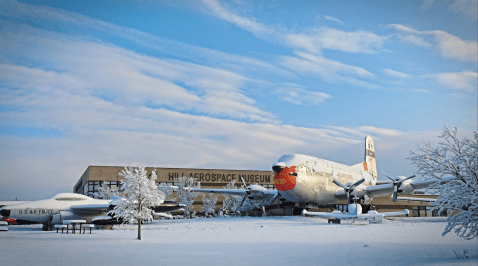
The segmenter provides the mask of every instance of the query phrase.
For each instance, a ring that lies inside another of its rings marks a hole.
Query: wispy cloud
[[[221,5],[218,1],[214,0],[202,0],[209,8],[215,15],[222,19],[239,27],[252,33],[258,37],[263,38],[268,37],[275,34],[275,29],[264,24],[258,21],[254,18],[246,18],[238,15],[228,10]]]
[[[474,0],[454,0],[450,1],[447,1],[449,11],[455,13],[459,15],[464,15],[468,17],[472,20],[477,20],[478,12],[478,1]],[[430,10],[433,6],[436,1],[437,0],[425,0],[422,6],[423,11],[424,10]]]
[[[309,91],[299,87],[297,87],[293,86],[286,86],[281,88],[276,91],[283,101],[292,103],[296,105],[304,105],[306,106],[317,105],[327,100],[332,98],[332,96],[326,93],[320,92]]]
[[[38,37],[39,30],[31,28],[21,34],[9,36],[9,43],[4,48],[3,55],[7,56],[9,50],[16,50],[15,55],[43,62],[50,62],[48,66],[42,66],[54,70],[45,71],[40,68],[30,68],[19,66],[3,64],[1,78],[18,88],[30,88],[61,89],[82,94],[94,94],[101,91],[106,95],[115,95],[115,100],[124,104],[147,104],[158,107],[165,106],[177,110],[201,112],[207,114],[262,122],[274,120],[272,115],[257,108],[254,101],[242,93],[241,88],[249,79],[230,71],[170,59],[166,60],[139,54],[114,46],[80,40],[74,41],[57,34],[45,32],[44,37]],[[27,49],[17,49],[23,46]],[[41,50],[42,54],[35,51]],[[59,82],[62,86],[56,86]],[[0,33],[5,37],[5,33]]]
[[[324,16],[325,19],[331,21],[344,25],[344,24],[345,23],[340,20],[334,17],[330,16]]]
[[[296,56],[286,56],[282,57],[282,66],[296,72],[304,74],[310,74],[317,75],[327,82],[332,83],[346,83],[361,87],[376,89],[381,87],[368,81],[359,80],[364,78],[366,79],[375,78],[374,74],[362,68],[345,64],[338,61],[329,59],[322,56],[303,52],[295,52]]]
[[[412,75],[401,72],[390,69],[383,69],[384,73],[391,77],[399,78],[404,79],[412,77],[410,76]]]
[[[478,62],[478,41],[463,40],[458,37],[441,30],[429,31],[420,31],[398,24],[392,24],[387,26],[407,35],[404,36],[400,35],[400,38],[405,42],[416,45],[430,48],[431,44],[423,38],[429,38],[429,42],[433,41],[438,49],[439,49],[443,57],[468,62]]]
[[[447,87],[450,88],[467,92],[473,93],[477,93],[478,79],[478,73],[470,71],[462,71],[464,72],[446,73],[440,73],[435,75],[436,79]]]
[[[323,50],[333,50],[350,53],[359,54],[375,53],[381,50],[387,37],[379,36],[373,33],[361,30],[350,32],[343,31],[326,27],[316,28],[299,32],[295,32],[291,30],[277,29],[259,22],[253,18],[245,18],[238,15],[232,10],[228,10],[217,1],[213,0],[203,0],[216,16],[224,20],[248,31],[261,38],[274,42],[284,43],[291,48],[293,53],[299,57],[279,56],[283,66],[296,72],[307,73],[319,73],[322,78],[328,82],[344,81],[358,85],[368,87],[377,87],[377,85],[358,80],[356,76],[361,78],[366,77],[373,77],[374,75],[363,68],[346,64],[338,61],[326,58],[323,54]]]
[[[473,20],[477,20],[478,12],[478,1],[474,0],[455,0],[455,2],[450,5],[449,8],[452,12],[460,14],[465,14],[463,15],[467,16]]]
[[[291,33],[286,36],[287,41],[290,46],[296,49],[303,49],[309,52],[317,53],[323,50],[336,50],[351,53],[373,53],[379,51],[382,47],[386,38],[387,37],[382,37],[370,32],[363,31],[347,32],[324,27],[319,29],[315,29],[308,33]]]

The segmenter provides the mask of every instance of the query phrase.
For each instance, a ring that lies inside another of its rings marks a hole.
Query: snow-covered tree
[[[157,176],[154,170],[148,178],[146,170],[140,163],[139,166],[134,167],[130,166],[126,167],[119,175],[124,178],[121,182],[121,189],[123,192],[123,197],[113,202],[115,206],[109,213],[113,214],[115,218],[122,218],[124,222],[128,222],[131,224],[137,221],[138,225],[138,239],[141,240],[141,224],[143,220],[152,221],[154,212],[151,208],[160,205],[164,200],[164,195],[162,191],[158,190],[154,180],[158,177]]]
[[[420,152],[415,152],[411,151],[411,155],[408,159],[418,167],[418,173],[427,178],[433,178],[438,180],[428,188],[431,189],[436,189],[440,192],[437,200],[433,203],[434,207],[432,209],[441,212],[447,210],[450,212],[447,221],[447,225],[442,235],[449,233],[453,228],[457,235],[466,239],[472,239],[478,237],[478,135],[476,130],[472,139],[464,138],[461,141],[457,136],[457,128],[444,127],[439,138],[443,139],[437,148],[433,148],[429,142],[425,142],[423,147],[418,146]]]
[[[194,199],[201,193],[197,192],[193,192],[187,188],[200,188],[200,182],[197,182],[197,178],[189,177],[178,177],[180,178],[175,178],[174,183],[174,185],[178,187],[177,191],[176,192],[179,199],[181,203],[186,205],[184,209],[185,216],[188,218],[192,218],[191,210],[192,208],[192,204],[194,203]]]
[[[242,197],[240,196],[227,194],[223,194],[224,198],[223,203],[223,205],[219,212],[223,215],[226,216],[232,215],[236,215],[240,214],[239,209],[240,202],[242,201]],[[233,179],[225,186],[222,188],[229,189],[236,189],[235,182],[237,182]]]
[[[205,193],[203,193],[202,196],[203,205],[202,210],[205,214],[207,218],[208,217],[210,213],[211,215],[214,214],[215,210],[215,206],[217,202],[218,196],[215,195],[211,193],[208,193],[209,198],[208,196],[207,198]]]
[[[98,188],[98,192],[95,192],[94,195],[95,198],[104,199],[110,199],[115,196],[119,196],[119,194],[117,191],[113,190],[107,185],[106,186],[106,182],[102,182],[102,183]]]
[[[245,212],[247,217],[249,212],[256,210],[262,210],[265,204],[267,203],[268,199],[266,200],[256,200],[252,201],[248,199],[246,199],[243,204],[239,209],[240,212],[243,213]]]
[[[159,190],[161,190],[164,194],[165,196],[165,200],[170,200],[173,192],[173,189],[171,188],[159,188]]]

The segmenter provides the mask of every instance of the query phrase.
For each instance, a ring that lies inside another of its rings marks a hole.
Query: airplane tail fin
[[[371,136],[367,136],[365,139],[365,160],[367,168],[368,169],[364,169],[375,179],[377,179],[377,171],[375,155],[374,144],[373,140]]]

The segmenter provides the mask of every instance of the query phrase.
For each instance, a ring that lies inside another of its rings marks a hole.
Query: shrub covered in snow
[[[461,140],[457,138],[457,129],[445,127],[439,137],[443,139],[437,148],[433,148],[429,142],[425,143],[423,147],[418,146],[419,152],[412,152],[409,158],[418,168],[418,173],[427,178],[433,178],[438,180],[428,188],[433,189],[439,190],[439,196],[433,204],[434,206],[433,210],[443,211],[447,209],[450,213],[447,220],[448,222],[443,234],[443,236],[455,228],[455,233],[466,239],[472,239],[478,237],[478,135],[476,130],[472,139],[465,138]]]
[[[227,194],[223,194],[224,197],[223,204],[222,208],[218,211],[221,216],[231,216],[240,215],[239,208],[240,203],[242,199],[242,197],[240,196]],[[235,185],[235,180],[233,179],[225,186],[222,188],[229,189],[234,189],[238,188]]]
[[[203,206],[202,209],[206,217],[213,215],[215,212],[215,206],[217,202],[218,196],[215,195],[211,193],[208,193],[208,198],[204,192],[202,195]]]
[[[197,182],[197,179],[192,177],[178,177],[180,178],[175,178],[175,180],[174,185],[178,187],[177,191],[176,192],[179,199],[181,203],[186,205],[184,208],[184,213],[186,218],[194,218],[191,214],[192,204],[194,203],[194,199],[201,193],[197,192],[194,192],[187,188],[200,188],[200,182]]]

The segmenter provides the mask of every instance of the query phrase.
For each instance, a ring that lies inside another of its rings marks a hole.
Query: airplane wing
[[[303,217],[304,216],[314,216],[322,218],[333,218],[342,220],[345,219],[366,219],[379,218],[391,216],[408,215],[409,212],[406,208],[404,211],[394,212],[389,212],[379,213],[376,211],[369,211],[368,213],[355,215],[354,214],[344,213],[340,211],[326,212],[309,212],[304,209],[302,212]]]
[[[157,213],[154,213],[155,218],[157,216],[166,218],[171,219],[175,218],[170,214],[159,212],[155,212]]]
[[[365,187],[362,191],[362,193],[369,195],[371,197],[373,197],[385,195],[393,193],[394,189],[394,187],[392,183],[390,181],[390,183],[371,186]],[[398,188],[405,190],[409,193],[411,193],[415,190],[426,188],[430,186],[432,184],[436,182],[436,180],[416,181],[415,183],[413,180],[408,183],[404,184],[403,183],[404,187],[402,187]]]
[[[315,216],[320,218],[324,218],[328,219],[331,218],[343,220],[344,219],[354,219],[358,217],[355,215],[344,213],[340,211],[326,212],[309,212],[304,209],[302,212],[302,215],[305,216]]]
[[[202,188],[198,189],[194,188],[187,189],[195,192],[210,193],[225,194],[234,195],[238,195],[242,196],[246,193],[251,194],[260,194],[265,195],[274,196],[278,194],[278,190],[271,190],[263,189],[265,190],[245,189],[224,189],[206,188]]]
[[[74,205],[70,207],[71,211],[75,213],[94,213],[92,214],[98,213],[105,212],[109,211],[109,208],[110,204],[89,204],[85,205]]]
[[[203,188],[190,188],[187,190],[195,192],[210,193],[226,194],[235,195],[243,195],[246,193],[246,189],[227,189]]]
[[[369,212],[365,214],[361,214],[357,215],[357,218],[362,219],[379,218],[391,216],[408,215],[409,215],[409,213],[408,209],[403,210],[405,211],[393,212],[387,212],[379,213],[376,211],[369,211]]]
[[[406,201],[411,202],[429,203],[435,202],[437,200],[435,199],[430,198],[426,198],[408,197],[397,197],[398,200]]]

